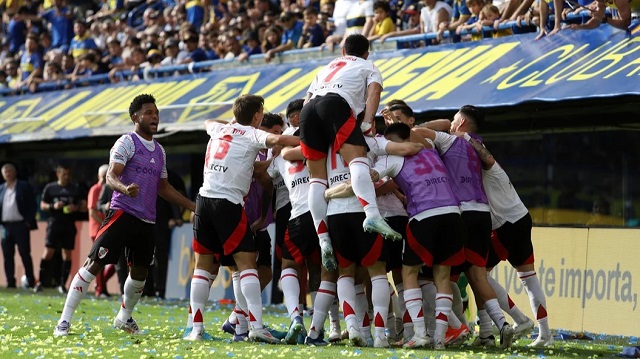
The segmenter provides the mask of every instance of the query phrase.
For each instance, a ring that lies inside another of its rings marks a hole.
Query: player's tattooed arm
[[[471,137],[468,141],[477,153],[479,158],[483,165],[483,168],[486,170],[490,169],[495,163],[495,160],[492,155],[486,147],[479,141]]]

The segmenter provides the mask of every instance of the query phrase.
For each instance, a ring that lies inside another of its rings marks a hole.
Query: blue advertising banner
[[[370,56],[382,72],[384,80],[383,102],[393,99],[404,99],[418,113],[430,110],[453,110],[465,104],[487,107],[518,104],[529,101],[559,101],[568,99],[605,97],[640,93],[640,86],[637,77],[640,70],[640,37],[632,37],[608,25],[592,31],[563,30],[558,34],[535,41],[535,33],[480,41],[374,53]],[[250,93],[265,96],[265,111],[282,112],[291,100],[304,96],[317,71],[330,60],[325,59],[286,64],[235,68],[177,77],[159,78],[154,80],[104,85],[13,97],[0,98],[0,143],[121,134],[132,128],[127,111],[131,98],[140,93],[150,93],[157,97],[161,113],[161,127],[169,131],[202,129],[202,121],[207,118],[232,119],[231,103],[239,94]]]

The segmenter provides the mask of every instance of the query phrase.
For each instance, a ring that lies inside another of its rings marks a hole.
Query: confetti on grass
[[[74,316],[69,337],[54,338],[52,334],[65,298],[52,291],[36,294],[17,290],[0,290],[0,358],[101,358],[138,359],[165,358],[172,359],[209,358],[236,358],[263,359],[274,358],[297,359],[352,358],[437,359],[548,358],[602,358],[613,357],[624,347],[638,342],[638,337],[626,337],[594,335],[595,341],[565,340],[548,349],[533,349],[525,347],[532,339],[518,341],[508,352],[495,348],[485,350],[464,346],[448,348],[444,351],[422,350],[407,350],[396,347],[388,349],[360,348],[352,347],[345,342],[324,347],[317,347],[273,345],[229,341],[230,337],[219,329],[231,309],[231,305],[216,303],[208,307],[204,315],[207,332],[213,336],[215,341],[189,342],[181,340],[186,318],[187,301],[164,301],[143,298],[133,314],[146,335],[133,336],[112,328],[111,323],[118,310],[119,302],[115,300],[85,297]],[[285,330],[290,323],[284,305],[266,306],[264,321],[277,330]],[[305,323],[309,325],[309,318],[305,316]]]

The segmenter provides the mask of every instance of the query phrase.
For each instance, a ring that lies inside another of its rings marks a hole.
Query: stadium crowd
[[[150,0],[146,1],[112,0],[91,1],[53,0],[4,0],[0,2],[2,32],[0,36],[0,89],[16,89],[15,94],[37,91],[40,83],[61,84],[54,89],[88,85],[86,78],[105,73],[102,83],[141,79],[145,69],[221,59],[245,61],[252,55],[261,54],[268,63],[279,53],[291,50],[314,47],[332,49],[343,41],[345,34],[360,33],[372,40],[384,41],[390,38],[414,34],[433,33],[435,38],[410,43],[412,47],[452,41],[463,41],[535,31],[537,25],[542,24],[539,37],[559,31],[561,24],[559,18],[588,9],[593,17],[579,18],[572,28],[592,28],[607,20],[604,9],[611,5],[596,1],[582,0],[578,2],[557,0],[547,2],[491,0],[365,0],[280,0],[232,0],[222,1],[200,0]],[[627,28],[631,15],[628,1],[614,1],[617,9],[609,22],[612,26]],[[556,20],[553,24],[548,22],[548,15],[555,6]],[[507,27],[500,25],[506,22],[514,25]]]

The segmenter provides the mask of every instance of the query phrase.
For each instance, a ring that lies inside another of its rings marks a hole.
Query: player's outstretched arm
[[[436,119],[438,120],[434,120],[426,122],[425,122],[417,126],[418,127],[422,127],[431,129],[435,131],[443,131],[448,132],[450,129],[451,125],[451,121],[447,119]]]
[[[284,135],[276,135],[270,134],[267,138],[266,143],[267,147],[271,148],[277,145],[286,146],[298,146],[300,143],[300,139],[298,136]]]
[[[336,185],[326,190],[324,196],[326,200],[334,198],[346,198],[351,197],[355,195],[352,188],[350,180]]]
[[[286,147],[282,149],[281,154],[283,159],[290,162],[295,161],[300,161],[305,159],[300,146],[297,146],[293,147]]]
[[[158,190],[158,194],[163,198],[169,202],[184,208],[193,212],[195,212],[195,203],[187,198],[182,194],[178,191],[169,183],[167,178],[161,178],[159,183]]]
[[[385,150],[388,154],[402,156],[410,156],[415,154],[419,152],[419,151],[425,147],[421,143],[409,142],[405,142],[401,143],[389,141],[386,146]]]
[[[435,140],[436,134],[434,130],[428,128],[422,127],[413,127],[412,132],[416,133],[424,138],[430,139],[431,141]]]

